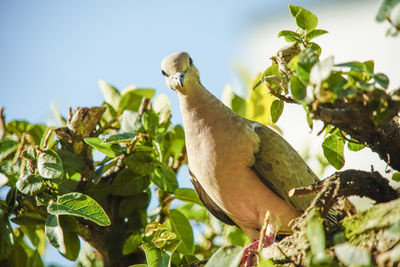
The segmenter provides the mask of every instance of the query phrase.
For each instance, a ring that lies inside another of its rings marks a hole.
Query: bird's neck
[[[225,124],[232,120],[239,121],[243,119],[232,111],[199,83],[191,88],[188,92],[178,94],[181,112],[183,119],[183,123],[186,131],[189,130],[200,130],[205,128],[203,127],[211,127],[215,130],[223,120]]]
[[[254,132],[249,122],[230,109],[219,100],[200,84],[196,86],[192,86],[189,93],[184,94],[180,93],[178,94],[185,132],[186,144],[190,167],[192,168],[192,172],[196,171],[193,165],[193,159],[203,155],[205,158],[214,157],[214,161],[207,163],[203,166],[197,166],[198,169],[206,169],[210,171],[215,170],[216,165],[221,164],[223,165],[225,160],[228,161],[233,154],[239,158],[238,160],[250,166],[254,160],[254,154],[258,149],[259,138]]]

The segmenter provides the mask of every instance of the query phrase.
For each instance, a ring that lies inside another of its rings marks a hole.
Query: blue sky
[[[103,98],[96,82],[102,79],[121,89],[131,83],[139,87],[155,88],[160,92],[167,94],[176,102],[174,94],[166,88],[163,78],[160,74],[160,62],[166,55],[181,50],[186,50],[192,55],[206,85],[220,92],[226,83],[232,80],[235,75],[231,65],[235,57],[234,52],[243,35],[257,20],[270,17],[283,11],[287,12],[288,3],[303,4],[309,1],[259,1],[255,0],[239,1],[94,1],[23,1],[1,0],[0,5],[0,105],[5,105],[7,120],[26,119],[35,122],[46,122],[51,114],[49,104],[54,103],[62,114],[66,114],[69,107],[99,105]]]

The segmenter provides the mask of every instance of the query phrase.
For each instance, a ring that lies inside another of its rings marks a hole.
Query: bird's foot
[[[240,262],[239,266],[242,267],[248,267],[255,266],[251,264],[253,264],[254,256],[258,251],[259,245],[260,240],[256,240],[247,246],[246,247]],[[271,232],[265,235],[263,239],[263,248],[271,246],[275,241],[275,233]]]

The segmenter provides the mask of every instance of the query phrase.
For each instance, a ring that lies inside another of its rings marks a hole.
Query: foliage
[[[23,121],[11,121],[6,124],[6,134],[0,142],[0,185],[5,199],[1,201],[1,240],[0,245],[1,265],[16,266],[43,266],[42,257],[46,239],[68,260],[77,260],[80,250],[79,235],[101,254],[101,266],[125,266],[130,264],[147,262],[149,266],[158,266],[188,264],[210,256],[218,247],[214,240],[218,234],[225,236],[228,244],[242,245],[249,240],[239,228],[224,226],[213,219],[218,226],[216,230],[212,230],[207,224],[211,219],[194,190],[187,188],[179,188],[175,174],[186,161],[183,128],[170,124],[171,104],[165,95],[158,95],[152,104],[148,101],[155,93],[153,89],[129,88],[121,92],[102,80],[99,84],[105,98],[96,123],[87,122],[82,115],[86,112],[97,114],[99,110],[78,108],[68,120],[55,113],[64,127],[56,128],[33,124]],[[83,256],[81,264],[99,266],[99,254],[94,257],[88,249]],[[189,220],[204,228],[203,240],[195,245],[192,225]],[[158,196],[160,205],[149,207],[151,199]],[[180,207],[170,208],[170,202],[175,199],[180,200]]]
[[[397,36],[400,31],[400,1],[398,0],[383,0],[378,12],[376,19],[379,22],[386,20],[390,23],[391,27],[387,30],[387,35],[393,36]]]
[[[389,86],[389,79],[384,73],[374,73],[374,64],[373,60],[362,62],[351,62],[335,64],[333,56],[320,60],[321,47],[312,40],[315,38],[328,32],[317,28],[318,22],[316,15],[300,7],[290,5],[289,9],[299,28],[295,31],[286,30],[279,32],[278,37],[284,37],[290,44],[278,51],[277,55],[273,58],[273,64],[265,70],[260,80],[256,85],[255,89],[262,84],[267,86],[270,94],[274,95],[276,99],[270,107],[273,122],[277,121],[284,107],[284,102],[301,104],[304,108],[310,126],[312,129],[312,119],[322,119],[325,123],[325,139],[322,145],[325,157],[331,165],[338,169],[342,168],[345,161],[343,152],[346,144],[350,150],[357,151],[367,146],[370,140],[359,140],[361,135],[350,127],[343,127],[338,123],[334,124],[333,119],[324,117],[320,114],[326,109],[341,108],[347,112],[346,102],[353,104],[352,108],[357,109],[359,104],[368,110],[362,115],[371,117],[371,121],[368,125],[382,126],[392,119],[398,110],[399,101],[398,92],[389,95],[386,91]],[[349,114],[337,114],[337,116],[347,116]],[[348,128],[351,133],[346,133]]]

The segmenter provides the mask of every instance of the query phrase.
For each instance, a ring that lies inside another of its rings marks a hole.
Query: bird
[[[290,189],[314,184],[319,180],[306,163],[291,145],[277,133],[269,127],[242,117],[230,109],[202,85],[199,72],[188,52],[177,52],[164,58],[161,63],[161,71],[165,78],[167,86],[177,93],[185,132],[185,140],[190,178],[199,197],[205,206],[216,218],[229,225],[236,225],[242,229],[253,242],[248,248],[257,248],[260,233],[266,214],[269,214],[267,232],[262,242],[264,247],[274,244],[276,234],[287,234],[291,232],[290,224],[292,220],[300,216],[314,198],[313,194],[303,196],[289,197],[288,193]]]

